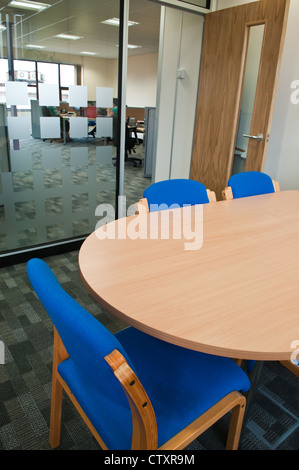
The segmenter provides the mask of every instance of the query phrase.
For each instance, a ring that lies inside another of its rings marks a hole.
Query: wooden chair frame
[[[148,213],[149,211],[149,207],[147,198],[143,198],[139,200],[135,205],[136,214]],[[216,196],[215,192],[208,189],[207,190],[207,195],[210,203],[215,202],[217,202]]]
[[[280,363],[291,371],[297,377],[299,377],[299,367],[295,365],[292,361],[290,361],[286,360],[288,361],[280,361]]]
[[[222,190],[222,196],[223,200],[230,200],[234,199],[233,196],[232,189],[229,185]],[[280,187],[278,182],[272,179],[272,181],[275,193],[280,191]]]
[[[158,433],[155,413],[151,403],[143,387],[135,374],[119,351],[115,350],[104,358],[113,371],[115,376],[119,381],[127,397],[131,409],[133,428],[131,450],[157,450]],[[176,450],[183,449],[228,412],[232,410],[226,446],[227,450],[237,450],[239,443],[246,403],[246,399],[241,393],[234,391],[226,396],[175,436],[158,449],[163,450]],[[50,429],[50,446],[54,448],[60,445],[62,403],[63,389],[67,394],[102,449],[109,450],[82,409],[68,386],[58,373],[57,368],[60,363],[69,357],[55,326],[54,329],[54,341],[52,387]]]

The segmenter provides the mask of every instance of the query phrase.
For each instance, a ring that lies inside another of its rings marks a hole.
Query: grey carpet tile
[[[0,450],[49,450],[49,427],[53,338],[53,327],[49,318],[33,292],[27,277],[25,263],[0,269],[0,339],[5,343],[5,364],[0,365]],[[299,450],[299,380],[288,370],[277,362],[266,362],[262,371],[261,379],[252,405],[248,423],[240,446],[240,450]],[[78,251],[45,258],[57,276],[65,290],[101,321],[113,334],[126,326],[114,317],[93,300],[82,284],[78,269]],[[84,423],[75,410],[69,399],[65,395],[62,416],[61,450],[96,450],[100,448]],[[225,446],[229,417],[227,415],[187,447],[188,451],[209,450],[223,450]]]

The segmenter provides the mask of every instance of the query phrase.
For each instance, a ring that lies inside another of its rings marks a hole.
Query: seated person
[[[69,126],[70,128],[69,120],[67,119],[65,119],[65,123],[63,124],[63,119],[64,114],[59,113],[56,107],[54,106],[48,106],[47,108],[49,112],[49,115],[55,117],[60,117],[61,136],[62,139],[63,137],[63,125],[64,125],[65,125],[66,141],[70,141],[72,140],[69,135]]]
[[[118,100],[117,98],[113,98],[113,108],[108,108],[107,116],[113,117],[117,117],[118,113]]]

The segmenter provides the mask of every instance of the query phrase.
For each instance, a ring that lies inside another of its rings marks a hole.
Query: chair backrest
[[[93,386],[103,388],[103,383],[105,379],[105,386],[107,390],[111,389],[111,396],[115,395],[114,389],[118,387],[118,383],[104,357],[116,349],[123,355],[132,368],[130,359],[122,346],[112,333],[107,330],[97,319],[86,310],[62,288],[56,277],[46,263],[39,259],[34,258],[27,263],[27,271],[29,279],[36,293],[55,326],[70,357],[74,362],[84,377],[88,382],[92,382]],[[119,392],[123,395],[122,391],[119,387]]]
[[[150,211],[161,210],[165,205],[165,208],[172,206],[181,207],[185,205],[192,205],[210,203],[206,187],[198,181],[186,179],[172,179],[158,182],[151,185],[144,191],[143,196],[147,200]]]
[[[89,106],[86,108],[85,115],[85,116],[89,118],[96,119],[97,115],[97,110],[96,106]]]
[[[264,173],[255,171],[249,171],[240,173],[231,176],[228,182],[228,186],[231,187],[233,198],[239,198],[270,193],[275,193],[275,188],[273,182],[270,176]]]

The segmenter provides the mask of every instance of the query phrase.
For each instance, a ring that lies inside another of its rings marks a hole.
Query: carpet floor
[[[49,427],[53,338],[53,325],[33,291],[27,277],[25,263],[0,269],[0,340],[5,344],[5,361],[0,367],[0,450],[49,450]],[[248,422],[240,446],[240,450],[299,450],[299,379],[278,362],[268,362],[264,365],[258,388],[253,401]],[[78,269],[78,251],[50,257],[45,259],[57,276],[65,290],[101,321],[113,334],[125,326],[97,304],[87,292],[81,281]],[[100,448],[68,399],[64,397],[62,424],[61,450],[95,450]],[[225,417],[186,448],[191,451],[198,450],[224,450],[229,417]]]

